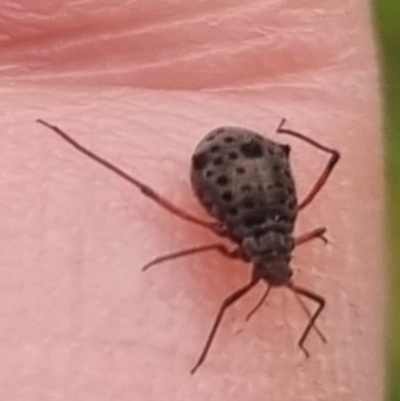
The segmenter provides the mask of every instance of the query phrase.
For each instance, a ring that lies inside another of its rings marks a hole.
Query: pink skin
[[[295,400],[378,401],[382,399],[382,345],[383,299],[381,126],[375,54],[366,2],[323,1],[315,10],[315,2],[234,1],[227,7],[223,1],[173,2],[108,2],[50,2],[37,0],[0,8],[3,37],[0,49],[1,75],[1,117],[0,286],[0,400],[130,400]],[[294,282],[326,297],[327,305],[317,324],[329,341],[325,345],[313,331],[305,343],[312,356],[308,360],[295,345],[308,320],[290,290],[272,290],[265,306],[246,324],[243,319],[265,289],[261,284],[227,313],[205,363],[194,376],[188,375],[199,355],[219,305],[225,297],[248,281],[251,267],[208,252],[141,272],[141,265],[163,253],[220,241],[215,235],[165,212],[133,187],[73,150],[51,131],[34,122],[40,117],[60,126],[79,141],[152,186],[176,204],[200,217],[208,218],[192,193],[189,181],[190,157],[197,142],[211,129],[226,124],[249,127],[292,147],[292,165],[300,197],[310,188],[327,159],[325,154],[295,139],[274,134],[283,115],[291,127],[341,152],[342,159],[321,193],[299,216],[297,235],[321,225],[328,227],[328,246],[317,240],[297,248],[293,256]]]

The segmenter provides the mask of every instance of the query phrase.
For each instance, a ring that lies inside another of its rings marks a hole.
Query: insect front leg
[[[206,343],[200,356],[194,367],[191,369],[190,373],[194,374],[204,361],[207,355],[224,314],[229,307],[241,298],[251,289],[258,283],[259,279],[253,279],[250,283],[236,291],[225,299],[220,308],[216,318],[207,339]]]
[[[292,290],[295,294],[301,295],[310,299],[317,303],[318,307],[316,311],[312,314],[308,323],[303,333],[298,342],[298,346],[300,347],[307,357],[309,357],[309,353],[305,347],[304,348],[304,343],[311,329],[313,328],[318,331],[320,331],[316,329],[315,323],[318,317],[322,311],[325,306],[326,301],[323,297],[308,290],[298,286],[289,283],[288,288]],[[321,336],[322,340],[326,342],[325,336]]]

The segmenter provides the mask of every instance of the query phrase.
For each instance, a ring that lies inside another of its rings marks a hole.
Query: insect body
[[[239,245],[243,259],[253,263],[254,269],[253,275],[266,280],[271,284],[278,285],[286,282],[291,275],[289,265],[291,252],[294,247],[294,240],[291,234],[297,214],[297,202],[295,188],[288,161],[290,148],[268,140],[253,132],[242,128],[225,127],[213,131],[204,138],[196,148],[192,161],[191,181],[196,194],[209,213],[222,223],[226,230],[227,236]]]
[[[37,121],[52,130],[79,151],[139,188],[143,194],[157,203],[162,207],[183,219],[211,230],[219,236],[227,237],[238,246],[232,251],[222,244],[205,245],[158,257],[144,266],[143,270],[163,262],[192,254],[214,250],[230,258],[239,259],[252,264],[253,270],[250,282],[226,298],[220,308],[201,354],[191,373],[195,372],[204,361],[207,355],[225,311],[235,302],[262,280],[268,285],[262,298],[251,312],[249,317],[258,309],[267,297],[271,287],[285,286],[294,293],[310,319],[298,343],[308,357],[304,342],[312,328],[326,341],[314,323],[326,304],[324,298],[293,283],[290,265],[291,253],[295,247],[316,238],[324,239],[325,227],[319,227],[297,237],[292,235],[297,213],[309,204],[324,185],[340,156],[337,151],[326,147],[300,133],[284,128],[285,120],[283,118],[276,132],[294,136],[331,155],[326,167],[304,200],[298,205],[294,183],[289,164],[290,147],[267,139],[252,131],[242,128],[224,127],[211,131],[198,145],[192,158],[191,182],[195,193],[207,211],[216,219],[212,222],[204,221],[190,214],[171,203],[150,187],[81,145],[60,129],[42,120]],[[318,304],[317,309],[312,315],[301,301],[301,296],[309,298]]]

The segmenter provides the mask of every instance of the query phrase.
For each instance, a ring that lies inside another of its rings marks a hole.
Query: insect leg
[[[221,236],[226,235],[220,223],[212,222],[204,221],[188,213],[175,205],[160,195],[150,187],[127,173],[110,162],[86,148],[56,126],[38,118],[37,122],[52,130],[53,131],[78,151],[101,165],[127,181],[137,187],[144,195],[152,200],[160,206],[175,215],[185,220],[206,228]]]
[[[298,246],[314,239],[318,238],[322,240],[325,244],[329,242],[328,241],[324,235],[325,232],[327,231],[325,227],[319,227],[309,232],[307,232],[301,235],[295,239],[295,246]]]
[[[325,168],[310,191],[307,195],[302,201],[299,205],[298,209],[300,210],[304,208],[311,203],[314,198],[325,184],[333,170],[335,165],[339,161],[340,157],[340,153],[336,150],[329,148],[302,134],[283,127],[287,119],[283,118],[280,124],[277,129],[277,133],[281,133],[291,135],[300,139],[323,151],[331,154],[330,158]]]
[[[265,292],[259,301],[255,306],[248,314],[246,317],[246,323],[250,319],[261,306],[263,304],[267,297],[270,291],[271,287],[269,284]],[[311,319],[312,316],[306,305],[304,303],[300,297],[295,291],[294,293],[299,303],[302,308],[309,318]],[[315,323],[313,327],[323,342],[327,342],[326,338],[325,337],[319,329]]]
[[[271,288],[271,285],[267,284],[267,288],[263,295],[258,302],[250,311],[247,315],[245,320],[246,322],[250,320],[250,319],[257,311],[262,305],[268,296],[269,293]]]
[[[204,361],[207,355],[220,323],[222,319],[225,312],[231,305],[242,297],[251,289],[258,283],[258,279],[253,280],[245,286],[236,291],[225,299],[220,308],[216,318],[207,339],[206,343],[200,356],[194,367],[191,369],[190,373],[194,374]]]
[[[208,251],[216,251],[222,254],[227,257],[234,259],[243,259],[242,254],[239,248],[233,250],[229,250],[225,245],[221,244],[211,244],[187,249],[161,256],[158,257],[152,260],[142,267],[142,271],[144,271],[155,265],[168,261],[179,258],[198,253]]]
[[[312,315],[305,304],[301,298],[298,294],[299,293],[294,292],[295,295],[300,305],[309,318],[310,320],[312,317]],[[327,342],[326,338],[319,329],[315,323],[313,326],[313,328],[319,336],[321,338],[322,342],[326,343]]]
[[[315,323],[319,315],[322,311],[326,303],[325,299],[321,296],[301,287],[293,285],[291,282],[288,286],[294,293],[307,297],[315,302],[319,305],[317,309],[311,317],[308,324],[305,329],[299,341],[298,340],[298,345],[303,351],[307,357],[309,357],[309,353],[305,347],[304,348],[304,343],[309,333],[312,328],[316,329]]]

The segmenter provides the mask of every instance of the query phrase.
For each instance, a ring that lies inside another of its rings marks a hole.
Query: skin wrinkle
[[[121,48],[121,39],[116,34],[112,35],[106,35],[106,41],[98,41],[98,35],[105,36],[101,31],[97,35],[92,32],[86,37],[94,43],[97,43],[92,52],[97,55],[94,61],[97,65],[96,69],[98,69],[98,63],[99,57],[103,58],[106,63],[110,63],[109,54],[105,54],[101,49],[108,46],[107,42],[111,38],[117,46],[109,46],[109,47],[121,50],[126,46],[126,51],[130,53],[131,57],[124,62],[129,64],[131,69],[138,74],[152,75],[154,70],[163,66],[173,74],[173,70],[180,69],[180,65],[187,64],[187,68],[196,68],[207,73],[207,69],[201,67],[202,64],[210,64],[208,69],[215,74],[223,63],[228,62],[239,52],[243,58],[254,58],[251,44],[246,33],[251,32],[258,26],[262,28],[267,25],[262,17],[256,17],[252,25],[245,24],[242,28],[244,28],[248,25],[250,29],[238,29],[234,21],[224,21],[225,25],[217,26],[208,34],[210,27],[201,26],[197,27],[194,23],[185,27],[185,31],[178,34],[175,30],[168,26],[161,26],[159,31],[152,32],[150,36],[137,35],[135,31],[127,32],[128,37],[122,41],[122,49]],[[304,55],[304,51],[309,51],[309,47],[310,39],[315,38],[314,41],[320,40],[321,34],[315,35],[316,32],[322,32],[325,31],[317,28],[308,28],[310,35],[308,39],[302,39],[301,31],[311,25],[308,20],[302,28],[299,22],[302,20],[297,20],[296,26],[286,26],[284,30],[280,29],[280,25],[276,24],[278,20],[273,23],[277,26],[274,30],[275,33],[283,32],[279,35],[272,35],[276,37],[275,44],[270,44],[272,49],[281,48],[284,56],[290,53],[285,49],[289,46],[294,57],[295,53],[294,50],[300,47],[303,61],[308,59]],[[57,59],[60,68],[65,69],[68,65],[70,60],[76,60],[75,52],[86,43],[80,44],[75,41],[71,43],[72,47],[72,53],[66,49],[63,50],[61,41],[59,39],[59,54]],[[194,42],[198,37],[203,38],[205,44],[212,43],[214,50],[208,55],[209,50],[203,51],[204,46],[201,43],[199,49]],[[253,40],[260,41],[260,49],[255,48],[256,52],[271,51],[269,48],[263,48],[263,40],[265,45],[265,35],[262,35],[260,39],[254,38]],[[259,67],[264,76],[268,70],[270,75],[272,71],[267,64]],[[326,47],[336,42],[331,40],[323,40],[322,45]],[[227,46],[224,42],[225,40],[233,46],[237,46],[226,53]],[[286,65],[291,65],[295,68],[299,61],[297,56],[297,60],[293,59],[294,63],[286,63]],[[167,40],[171,37],[185,38],[177,42],[176,40]],[[285,73],[282,69],[283,63],[279,63],[279,74]],[[132,64],[131,56],[135,57],[135,64],[140,64],[139,67]],[[214,82],[205,85],[211,87],[218,83],[214,79]],[[324,63],[330,63],[329,57],[324,57]],[[226,79],[233,78],[232,73],[235,70],[231,67],[231,76]],[[327,18],[320,18],[322,21],[317,24],[322,26],[322,22]],[[319,47],[315,41],[314,47],[317,51]],[[57,32],[53,32],[52,36],[57,38]],[[138,76],[138,81],[143,80],[144,77]],[[261,75],[255,71],[257,79]],[[202,35],[196,35],[195,32],[202,32]],[[166,44],[162,42],[166,39],[159,38],[167,38]],[[160,57],[165,60],[160,63]],[[117,59],[114,63],[122,62]],[[141,43],[146,43],[146,46],[142,46]],[[245,7],[252,9],[251,5]],[[218,62],[216,56],[220,55]],[[268,15],[267,10],[263,14]],[[129,41],[129,35],[133,37]],[[226,73],[226,69],[220,72]],[[290,19],[294,17],[289,14]],[[69,67],[76,68],[77,65]],[[158,56],[154,59],[155,53]],[[147,57],[154,57],[148,60]],[[178,26],[177,29],[184,28]],[[216,31],[220,35],[215,35]],[[317,59],[313,56],[311,59]],[[235,32],[233,36],[231,32]],[[243,41],[244,45],[240,45]],[[241,46],[242,50],[238,50]],[[151,49],[148,51],[143,49]],[[213,58],[216,62],[212,62]]]
[[[22,13],[14,15],[15,39],[0,49],[0,68],[7,73],[0,78],[1,141],[0,166],[4,178],[0,203],[0,284],[0,354],[4,363],[0,369],[0,398],[7,400],[33,398],[44,400],[101,400],[164,399],[179,400],[266,400],[300,400],[379,401],[382,397],[382,226],[382,194],[381,133],[376,64],[365,2],[323,2],[317,11],[312,2],[251,2],[227,10],[222,2],[171,3],[157,8],[157,4],[114,2],[112,7],[89,1],[84,5],[63,1],[59,13],[38,18]],[[210,130],[224,124],[250,128],[280,143],[290,143],[292,166],[300,199],[310,188],[326,160],[323,154],[293,139],[274,134],[281,117],[288,118],[288,126],[340,151],[343,157],[324,190],[298,219],[295,235],[324,224],[331,244],[311,243],[294,250],[294,282],[326,297],[327,306],[317,324],[329,342],[325,346],[314,332],[305,343],[312,356],[307,361],[295,344],[308,320],[290,291],[272,290],[267,302],[247,324],[243,321],[265,288],[259,286],[227,314],[204,366],[191,378],[188,373],[199,354],[221,301],[249,280],[250,267],[210,253],[176,261],[141,274],[140,268],[151,259],[164,253],[221,241],[211,233],[181,221],[148,201],[135,189],[78,154],[34,121],[40,117],[65,129],[73,137],[147,183],[176,204],[201,218],[209,218],[191,192],[189,180],[190,154],[199,140]],[[160,26],[176,21],[175,28],[150,32],[146,54],[146,35],[136,36],[137,26]],[[184,61],[197,41],[211,51],[205,57]],[[76,38],[65,38],[61,30],[81,26]],[[160,55],[178,60],[166,69],[158,62]],[[40,37],[25,33],[23,25],[41,29]],[[262,29],[277,31],[273,45]],[[137,69],[150,59],[156,63],[142,72]],[[234,27],[240,11],[244,16],[242,25]],[[258,46],[245,41],[257,37]],[[216,26],[208,23],[215,12]],[[231,54],[223,54],[228,42]],[[114,9],[113,21],[106,20]]]

